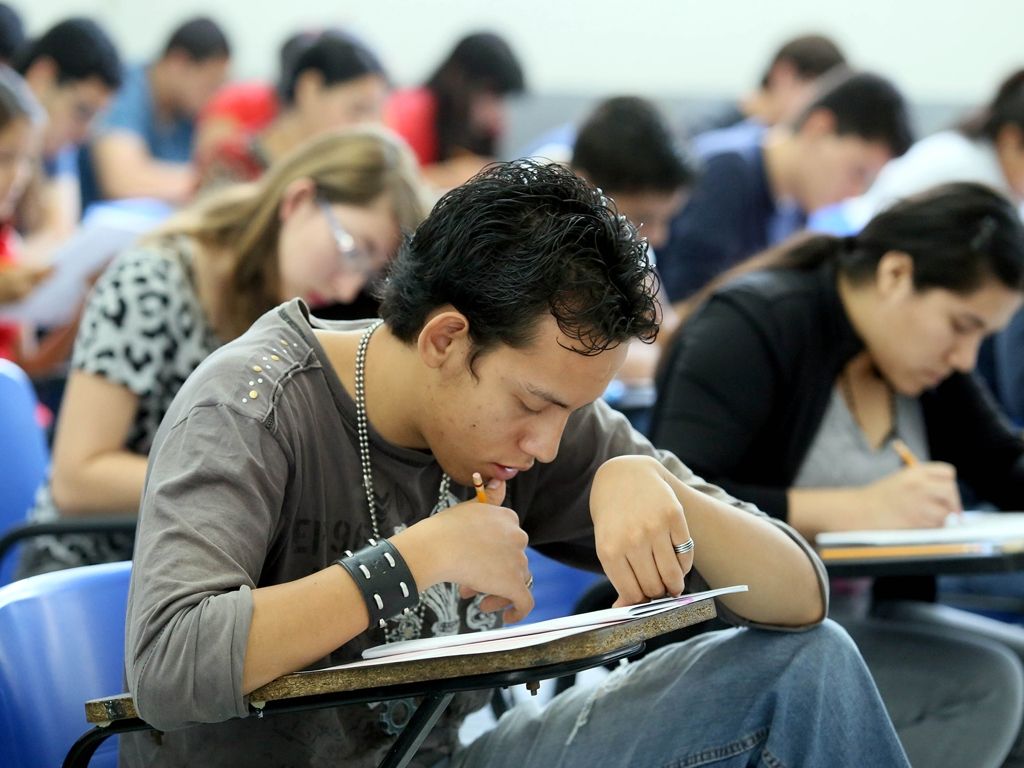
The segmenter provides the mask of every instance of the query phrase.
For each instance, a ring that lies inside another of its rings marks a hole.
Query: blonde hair
[[[223,311],[218,313],[218,331],[229,339],[241,334],[261,315],[280,302],[277,250],[280,228],[280,204],[290,183],[300,179],[311,179],[318,193],[331,203],[367,206],[386,194],[401,230],[410,234],[425,216],[428,208],[419,179],[418,166],[409,149],[390,132],[380,128],[365,127],[330,133],[308,141],[276,162],[259,180],[217,190],[171,218],[153,237],[185,235],[231,254],[232,263],[222,293]]]

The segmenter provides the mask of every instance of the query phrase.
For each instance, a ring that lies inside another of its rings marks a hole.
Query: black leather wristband
[[[360,591],[366,604],[370,619],[370,626],[384,627],[387,619],[409,610],[416,605],[419,599],[418,591],[410,570],[398,551],[387,539],[377,540],[370,539],[371,545],[354,553],[346,551],[346,556],[335,561],[350,574]]]

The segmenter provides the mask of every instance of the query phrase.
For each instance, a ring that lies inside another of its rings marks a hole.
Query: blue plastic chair
[[[131,562],[118,562],[70,569],[27,578],[0,588],[0,764],[8,768],[53,768],[60,765],[69,747],[91,726],[85,719],[84,701],[111,695],[123,690],[124,631]],[[97,752],[90,765],[115,767],[117,763],[117,739],[108,739]]]
[[[579,599],[593,583],[602,579],[602,575],[567,566],[541,554],[532,548],[527,548],[527,554],[530,572],[534,579],[532,591],[535,602],[535,607],[523,622],[530,623],[571,615]]]
[[[35,493],[45,477],[49,461],[49,453],[43,428],[37,421],[36,412],[37,401],[30,380],[18,366],[7,360],[0,359],[0,457],[0,519],[0,533],[25,522],[27,513],[33,504]],[[17,557],[12,551],[0,562],[0,585],[9,583]]]
[[[824,207],[814,212],[808,217],[807,227],[810,231],[841,236],[854,235],[861,229],[866,222],[863,218],[863,213],[858,212],[856,203],[848,200]]]

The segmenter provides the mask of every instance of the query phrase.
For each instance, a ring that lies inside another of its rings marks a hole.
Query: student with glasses
[[[403,144],[381,129],[362,128],[323,136],[285,157],[259,181],[225,188],[179,213],[160,230],[117,258],[103,275],[90,298],[76,342],[69,381],[55,438],[51,481],[41,488],[33,515],[38,521],[67,516],[133,514],[139,505],[149,448],[160,421],[183,381],[210,352],[239,335],[271,307],[296,296],[312,304],[349,301],[389,262],[405,232],[412,231],[425,214],[415,161]],[[22,561],[22,575],[91,563],[131,558],[131,539],[106,536],[47,538],[27,552]],[[254,388],[262,371],[252,370]]]
[[[345,227],[332,207],[329,199],[322,194],[318,194],[316,201],[326,220],[334,241],[337,259],[347,273],[357,279],[364,278],[364,282],[373,278],[382,272],[388,261],[388,254],[376,249],[363,247]]]

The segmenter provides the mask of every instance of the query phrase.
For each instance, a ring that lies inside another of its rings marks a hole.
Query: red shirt
[[[250,134],[259,132],[277,116],[279,107],[275,91],[269,84],[256,82],[230,84],[218,91],[206,105],[200,117],[200,122],[212,118],[227,118],[235,121],[241,130]]]
[[[21,328],[19,324],[12,322],[0,322],[0,358],[16,360],[18,352]],[[0,271],[4,265],[16,263],[17,259],[17,238],[14,228],[9,224],[2,224],[0,228]]]
[[[433,93],[424,87],[399,90],[392,93],[385,110],[385,123],[406,141],[416,155],[422,167],[438,161],[438,144],[436,128],[436,119],[437,105]]]
[[[241,83],[230,85],[220,90],[206,106],[200,118],[199,131],[201,135],[203,123],[212,119],[233,126],[235,130],[202,149],[202,156],[195,158],[204,184],[213,180],[250,181],[259,178],[265,170],[265,159],[258,150],[257,141],[258,134],[278,115],[279,107],[275,91],[271,86],[261,83]]]

